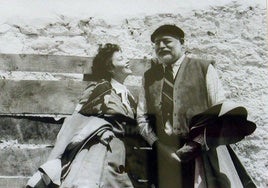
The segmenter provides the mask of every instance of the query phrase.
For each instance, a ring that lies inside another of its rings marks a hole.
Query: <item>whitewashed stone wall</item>
[[[265,8],[257,5],[249,6],[245,6],[235,3],[231,3],[226,6],[215,6],[200,10],[194,10],[185,15],[177,14],[157,14],[149,16],[137,17],[133,17],[113,24],[105,22],[104,20],[92,17],[80,19],[61,15],[56,19],[45,18],[39,19],[33,18],[31,22],[25,22],[19,19],[8,20],[4,23],[0,23],[0,53],[9,53],[46,54],[63,55],[94,56],[99,45],[108,42],[120,44],[128,58],[151,58],[153,55],[153,49],[149,38],[151,33],[155,28],[163,23],[174,23],[185,29],[186,37],[185,49],[191,51],[193,55],[203,58],[216,60],[216,66],[226,92],[226,97],[234,101],[239,102],[246,106],[249,112],[249,118],[253,121],[257,123],[257,129],[254,134],[233,146],[248,171],[260,187],[268,187],[268,176],[267,172],[268,162],[268,136],[268,91],[267,30],[266,12]],[[2,72],[0,76],[3,79],[12,79],[16,78],[16,74],[12,73]],[[50,75],[41,75],[42,78],[54,79]],[[134,85],[139,84],[138,79],[134,79]],[[39,76],[31,73],[31,77]]]

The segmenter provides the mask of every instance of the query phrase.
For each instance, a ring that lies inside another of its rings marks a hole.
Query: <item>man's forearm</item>
[[[155,133],[152,128],[151,128],[146,116],[141,116],[137,118],[139,132],[143,138],[147,141],[150,146],[152,146],[155,141],[158,140],[158,139]]]
[[[154,142],[158,139],[150,124],[148,117],[146,114],[148,113],[147,108],[147,102],[145,98],[144,79],[142,81],[142,85],[140,88],[138,104],[137,109],[137,119],[138,127],[139,131],[143,138],[147,141],[150,146],[152,146]]]

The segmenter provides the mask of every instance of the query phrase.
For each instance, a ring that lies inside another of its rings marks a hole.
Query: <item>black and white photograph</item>
[[[133,1],[129,0],[0,0],[0,188],[256,188],[268,188],[268,53],[267,0],[137,0]]]

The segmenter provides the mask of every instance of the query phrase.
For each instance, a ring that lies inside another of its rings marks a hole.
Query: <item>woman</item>
[[[56,143],[46,163],[40,167],[38,172],[28,181],[27,187],[88,187],[92,188],[97,187],[133,187],[133,186],[125,170],[125,147],[123,142],[120,138],[124,137],[124,125],[133,125],[136,106],[134,98],[123,84],[126,77],[133,72],[129,68],[128,61],[124,58],[121,50],[118,45],[109,43],[99,47],[98,53],[93,60],[92,75],[95,81],[91,82],[84,92],[74,113],[71,117],[66,119],[57,137]]]

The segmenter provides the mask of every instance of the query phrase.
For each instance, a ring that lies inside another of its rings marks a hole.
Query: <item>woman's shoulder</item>
[[[104,79],[100,79],[102,80],[94,81],[90,81],[86,88],[86,90],[89,89],[94,90],[96,88],[104,88],[111,87],[111,83],[108,81]]]
[[[113,88],[112,87],[109,81],[105,80],[106,79],[102,79],[98,81],[91,81],[86,88],[83,93],[81,98],[80,99],[80,103],[84,103],[84,102],[88,101],[89,98],[93,99],[100,96],[109,91]]]
[[[78,113],[80,113],[84,115],[88,115],[99,114],[103,113],[104,97],[105,96],[110,94],[112,90],[112,86],[111,86],[110,82],[109,82],[105,80],[101,80],[96,82],[91,82],[86,89],[81,97],[79,102],[82,106]]]

